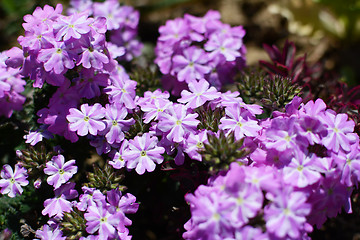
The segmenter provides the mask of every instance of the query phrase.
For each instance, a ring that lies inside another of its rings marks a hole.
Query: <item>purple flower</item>
[[[144,113],[145,111],[144,118],[144,122],[147,123],[151,122],[153,120],[158,120],[160,114],[170,107],[171,105],[172,107],[172,102],[166,99],[158,98],[160,99],[155,99],[155,100],[141,105],[141,109]]]
[[[299,149],[296,150],[294,150],[294,156],[291,160],[289,164],[283,168],[284,182],[295,187],[303,188],[309,185],[313,184],[317,182],[321,179],[321,174],[313,168],[313,163],[317,161],[317,158],[315,154],[311,156],[306,154]]]
[[[130,226],[133,222],[125,216],[125,214],[132,213],[136,213],[139,207],[139,203],[136,203],[136,197],[129,193],[125,194],[127,195],[122,195],[122,193],[117,189],[113,189],[107,192],[107,199],[111,206],[109,209],[114,215],[117,215],[120,220],[119,225],[118,223],[117,230],[120,232],[124,232],[126,229],[125,225],[126,226]],[[110,208],[114,208],[111,211]]]
[[[123,75],[119,75],[111,76],[112,85],[111,85],[106,88],[105,87],[105,92],[109,95],[109,99],[110,103],[119,103],[124,104],[126,108],[130,109],[134,109],[136,105],[134,99],[136,94],[135,90],[136,88],[137,82],[129,79],[129,77],[125,74],[121,74]]]
[[[101,34],[96,34],[94,37],[90,38],[82,38],[81,41],[81,54],[80,61],[76,64],[78,65],[82,64],[83,67],[88,69],[92,67],[99,70],[104,68],[104,65],[109,63],[110,61],[109,57],[105,54],[106,49],[105,46],[105,35]]]
[[[355,124],[352,120],[348,120],[348,114],[337,114],[331,110],[327,110],[320,118],[326,123],[327,127],[328,135],[322,139],[322,142],[325,147],[335,152],[339,152],[340,148],[346,151],[350,151],[350,145],[356,141],[356,134],[353,132]]]
[[[99,103],[95,103],[92,107],[87,104],[83,104],[80,106],[81,111],[75,108],[70,108],[69,111],[70,114],[65,117],[69,122],[69,130],[73,131],[73,132],[77,131],[77,135],[84,136],[89,133],[92,135],[96,136],[98,131],[104,130],[106,126],[104,122],[101,120],[104,116],[104,109]]]
[[[28,31],[35,27],[39,26],[37,25],[45,24],[50,27],[55,20],[60,16],[63,9],[62,5],[61,4],[57,4],[55,9],[49,5],[45,5],[43,9],[41,7],[37,7],[31,16],[30,14],[24,16],[24,19],[25,23],[23,23],[23,26],[26,31]]]
[[[228,107],[225,109],[226,115],[227,116],[220,119],[221,123],[218,128],[225,130],[230,129],[228,130],[234,131],[235,137],[238,140],[246,136],[250,137],[254,137],[258,136],[258,132],[263,128],[259,126],[257,120],[255,120],[249,112],[238,106],[233,106],[235,107]]]
[[[215,87],[210,87],[209,89],[209,84],[205,79],[201,79],[198,83],[196,80],[190,82],[188,86],[190,91],[184,90],[180,93],[182,97],[177,101],[181,103],[186,103],[186,106],[191,108],[194,109],[203,105],[206,101],[210,101],[220,97],[220,93],[218,93]]]
[[[125,167],[126,163],[124,157],[123,159],[123,155],[128,147],[128,140],[124,139],[122,142],[121,146],[118,152],[116,152],[114,156],[112,161],[109,161],[109,164],[113,166],[113,168],[117,169],[121,169],[121,168]]]
[[[136,122],[133,118],[124,120],[128,113],[127,109],[121,104],[107,104],[105,107],[105,121],[107,126],[106,130],[107,132],[105,136],[109,144],[118,143],[120,143],[124,138],[124,131],[127,131],[130,127],[132,125]]]
[[[184,138],[185,133],[195,132],[197,126],[200,121],[195,118],[199,115],[197,113],[191,114],[187,114],[187,109],[184,105],[178,104],[174,104],[173,106],[168,108],[167,111],[162,113],[159,117],[159,122],[157,126],[159,130],[167,134],[166,138],[172,141],[180,143]]]
[[[161,89],[157,89],[154,91],[147,91],[144,93],[144,97],[138,97],[136,103],[141,107],[144,105],[150,104],[154,104],[155,102],[156,101],[160,99],[167,100],[169,99],[170,95],[167,91],[162,92]]]
[[[13,169],[7,164],[5,164],[1,173],[0,185],[2,194],[8,194],[8,196],[12,198],[16,196],[18,193],[20,196],[23,191],[22,186],[25,186],[29,183],[27,179],[27,171],[25,168],[18,164],[15,165],[15,168],[13,172]]]
[[[188,34],[189,28],[187,24],[184,20],[185,19],[178,18],[173,20],[168,20],[165,25],[166,26],[161,26],[159,29],[160,34],[159,41],[165,42],[170,45],[172,45],[181,40]]]
[[[77,208],[81,211],[86,211],[89,206],[96,206],[96,203],[100,203],[104,201],[105,201],[105,196],[98,190],[94,188],[90,188],[83,186],[82,189],[84,193],[85,194],[81,194],[79,198],[79,202],[76,205]]]
[[[55,197],[50,199],[45,200],[44,204],[44,208],[42,212],[42,213],[45,217],[48,213],[49,217],[55,216],[60,218],[60,220],[63,216],[63,212],[70,212],[72,209],[72,204],[69,200],[74,198],[78,196],[78,195],[77,191],[73,189],[75,187],[75,183],[71,182],[70,182],[63,185],[56,189],[55,190]]]
[[[265,213],[266,227],[269,232],[275,234],[278,238],[283,238],[287,236],[294,239],[298,239],[305,228],[306,220],[306,216],[310,213],[311,209],[311,205],[308,203],[306,203],[307,199],[306,195],[302,192],[292,191],[289,187],[288,189],[277,193],[277,194],[270,204],[265,207],[264,211]]]
[[[76,13],[69,16],[61,16],[53,26],[56,33],[56,40],[58,41],[62,40],[66,41],[72,38],[76,39],[80,39],[82,35],[87,33],[91,31],[89,26],[90,22],[89,20],[86,12],[81,12],[83,13]]]
[[[232,197],[228,201],[234,203],[234,208],[227,216],[231,221],[233,226],[238,227],[242,226],[248,222],[250,218],[252,218],[256,216],[258,212],[261,208],[263,204],[263,194],[260,188],[258,188],[249,184],[242,184],[234,191],[229,191],[229,195]]]
[[[239,92],[232,92],[228,91],[226,92],[221,94],[221,98],[217,101],[221,106],[228,107],[230,106],[231,107],[239,106],[247,110],[254,116],[262,113],[261,107],[262,109],[262,107],[256,104],[245,104],[242,99],[243,98],[239,97]]]
[[[199,133],[195,135],[194,133],[190,133],[187,138],[186,141],[186,145],[185,152],[188,154],[191,159],[199,161],[203,161],[202,160],[201,154],[197,151],[204,149],[204,144],[207,143],[208,143],[207,136],[207,130],[204,130]]]
[[[184,197],[190,206],[192,217],[184,226],[187,231],[183,235],[183,239],[209,239],[220,240],[230,235],[232,231],[232,220],[227,216],[232,212],[234,204],[228,202],[229,196],[223,192],[215,190],[214,188],[200,185],[194,194],[188,194]]]
[[[50,175],[47,179],[47,184],[52,185],[55,189],[59,188],[62,184],[67,182],[77,171],[77,166],[74,166],[76,161],[75,160],[71,160],[65,163],[65,161],[64,156],[59,154],[59,155],[52,157],[51,161],[47,162],[44,171],[45,174]]]
[[[185,14],[184,18],[190,22],[191,29],[194,31],[201,33],[205,33],[211,29],[215,29],[220,27],[221,25],[220,19],[221,17],[219,11],[209,10],[205,15],[204,17],[196,17],[189,14]]]
[[[230,36],[226,36],[218,34],[212,34],[209,39],[209,40],[205,45],[205,50],[211,52],[210,54],[210,58],[214,58],[219,55],[223,56],[226,60],[227,61],[234,61],[236,58],[241,56],[240,49],[242,46],[242,40],[237,38],[234,38]]]
[[[320,144],[321,144],[321,138],[322,138],[327,135],[327,131],[324,125],[318,120],[308,116],[305,116],[299,120],[298,133],[300,135],[306,138],[308,141],[310,145],[314,145],[315,143]]]
[[[94,16],[106,17],[106,21],[107,29],[110,30],[116,29],[120,28],[120,27],[122,23],[122,15],[121,17],[122,11],[119,9],[121,8],[119,2],[116,0],[106,0],[105,2],[101,3],[96,2],[93,5]]]
[[[150,172],[154,171],[155,167],[156,167],[155,163],[159,164],[163,162],[164,159],[162,155],[160,155],[164,153],[165,149],[162,147],[157,146],[158,141],[156,137],[151,137],[150,133],[146,133],[141,136],[137,136],[132,140],[129,141],[128,151],[127,149],[123,154],[123,158],[127,163],[127,168],[131,169],[135,169],[138,174],[142,175],[146,171]]]
[[[342,152],[344,151],[339,151],[339,153],[333,154],[332,155],[333,158],[337,164],[339,169],[341,170],[341,178],[340,182],[345,185],[349,187],[352,187],[353,185],[357,185],[359,180],[360,180],[360,153],[359,146],[358,142],[350,146],[351,150],[347,153]]]
[[[90,206],[87,208],[87,212],[83,215],[87,221],[86,226],[86,230],[89,234],[93,234],[97,231],[100,239],[103,239],[114,238],[116,233],[116,228],[119,224],[120,220],[117,215],[113,214],[108,211],[109,209],[108,205],[104,202],[103,203],[99,204],[98,202],[96,206]]]
[[[62,234],[61,230],[59,228],[53,229],[50,228],[48,224],[42,226],[42,229],[40,229],[36,231],[36,237],[40,239],[41,240],[65,240],[66,238],[67,237],[63,237]],[[39,239],[35,239],[33,240],[37,240]]]
[[[266,147],[269,148],[273,148],[277,150],[278,151],[283,151],[287,149],[292,149],[298,147],[299,141],[296,141],[297,135],[297,130],[295,126],[296,124],[296,119],[297,118],[294,117],[290,118],[281,118],[273,119],[271,125],[271,127],[266,131],[266,135],[269,141],[265,143]]]
[[[42,129],[34,131],[29,131],[29,133],[23,137],[27,140],[24,142],[27,143],[33,146],[40,142],[45,138],[50,139],[48,138],[53,138],[53,135],[49,132],[46,130],[40,130]]]
[[[100,96],[101,94],[101,88],[99,87],[103,87],[108,86],[109,78],[108,74],[101,73],[99,72],[95,72],[94,69],[86,69],[86,68],[81,71],[79,79],[77,82],[77,84],[74,88],[77,95],[82,98],[84,97],[88,99],[89,99]]]
[[[72,69],[75,65],[73,60],[69,54],[68,50],[63,42],[59,42],[53,41],[52,43],[53,47],[51,48],[45,49],[41,49],[39,52],[38,58],[37,58],[40,62],[44,63],[44,69],[49,73],[52,69],[53,70],[55,74],[62,74],[68,69]]]
[[[203,76],[211,71],[210,67],[206,65],[208,61],[208,57],[203,50],[196,47],[189,47],[183,51],[183,55],[177,55],[173,57],[173,72],[177,74],[177,77],[180,82],[185,81],[189,83],[190,82],[195,80],[199,80],[205,77]]]

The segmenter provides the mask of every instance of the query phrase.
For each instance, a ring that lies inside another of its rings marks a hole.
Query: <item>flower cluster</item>
[[[24,87],[26,83],[24,80],[22,80],[18,69],[11,68],[6,65],[5,62],[7,60],[8,56],[7,52],[1,52],[0,55],[0,106],[1,104],[0,112],[0,116],[4,116],[10,118],[14,110],[18,111],[22,109],[22,105],[23,105],[25,101],[25,97],[20,94],[24,91]]]
[[[101,95],[105,88],[109,96],[109,104],[97,114],[101,117],[106,117],[99,128],[110,144],[117,143],[123,139],[120,128],[127,124],[115,124],[115,120],[124,119],[126,115],[126,111],[122,104],[128,109],[134,108],[135,88],[136,82],[132,81],[114,59],[120,56],[116,52],[108,49],[111,45],[106,39],[107,26],[115,31],[111,22],[115,19],[104,18],[102,14],[95,9],[105,9],[95,5],[101,3],[94,3],[94,11],[87,10],[80,12],[75,11],[69,16],[62,15],[62,5],[57,5],[55,9],[46,5],[43,9],[38,7],[32,15],[25,15],[24,20],[25,36],[20,36],[18,40],[23,49],[13,48],[7,52],[8,58],[6,62],[8,66],[22,69],[20,73],[22,77],[28,77],[34,80],[33,86],[41,88],[45,82],[58,88],[51,97],[47,107],[36,112],[39,117],[38,123],[43,124],[39,130],[33,131],[26,137],[28,143],[34,145],[44,137],[49,138],[53,134],[60,135],[73,142],[77,141],[78,137],[74,132],[81,136],[87,135],[87,129],[74,127],[74,117],[79,117],[75,113],[75,109],[69,110],[78,107],[84,99],[92,99]],[[111,32],[112,39],[116,39],[120,42],[116,35],[127,35],[119,32],[128,32],[131,36],[135,37],[138,18],[138,13],[131,8],[114,5],[112,0],[104,3],[109,11],[116,10],[123,18],[116,18],[119,33]],[[138,51],[129,49],[123,52],[127,59]],[[4,83],[4,90],[10,91],[11,78]],[[16,88],[11,88],[12,92],[16,91],[12,89],[21,89],[22,83],[21,81]],[[82,110],[90,108],[83,105]],[[69,114],[72,120],[66,119]],[[67,120],[71,122],[69,129]],[[90,127],[90,134],[95,135],[92,131]],[[80,7],[74,1],[73,5]],[[131,42],[136,40],[126,39]],[[95,17],[90,17],[91,13]],[[119,132],[120,136],[116,136]]]
[[[67,12],[72,13],[86,11],[95,17],[105,17],[107,20],[106,24],[109,36],[108,49],[114,56],[120,60],[131,61],[135,57],[139,56],[143,47],[142,43],[136,39],[137,33],[137,28],[139,20],[139,12],[133,9],[133,7],[119,4],[119,1],[115,0],[107,0],[103,2],[94,2],[91,0],[80,1],[76,0],[70,0],[71,9],[70,7]]]
[[[223,84],[231,83],[234,74],[243,68],[245,64],[245,55],[246,49],[243,43],[243,38],[246,32],[241,26],[233,27],[220,21],[220,14],[216,11],[210,11],[203,17],[197,17],[187,14],[182,18],[167,21],[165,25],[159,28],[160,36],[157,43],[155,63],[159,66],[160,70],[164,75],[164,88],[171,89],[173,94],[178,95],[181,89],[186,88],[187,84],[195,80],[205,79],[219,90]]]
[[[185,226],[187,232],[182,236],[187,239],[303,239],[313,230],[312,226],[321,227],[328,217],[335,217],[344,207],[347,212],[351,213],[350,195],[360,179],[360,158],[359,137],[354,132],[354,122],[348,119],[347,114],[337,114],[331,110],[326,108],[326,104],[320,99],[302,105],[300,97],[295,97],[291,103],[287,105],[285,113],[273,112],[274,118],[262,120],[259,124],[256,120],[249,120],[244,123],[239,110],[236,114],[232,108],[226,109],[226,115],[234,120],[223,119],[221,126],[236,131],[232,125],[241,126],[243,134],[234,134],[240,137],[252,137],[257,146],[247,158],[231,164],[230,170],[211,180],[207,186],[201,185],[194,193],[186,196],[191,208],[192,216]]]
[[[165,91],[158,89],[137,96],[137,84],[117,61],[130,61],[140,54],[142,46],[136,39],[139,14],[131,7],[120,5],[117,0],[107,0],[100,3],[89,0],[71,0],[68,15],[62,15],[62,6],[38,8],[31,14],[24,17],[24,35],[18,38],[21,48],[13,48],[0,55],[0,102],[5,101],[5,108],[0,110],[0,115],[10,116],[13,110],[20,109],[25,98],[20,95],[25,83],[21,78],[27,78],[39,92],[49,94],[46,103],[36,109],[40,128],[23,137],[31,146],[29,151],[18,151],[19,162],[13,168],[6,163],[1,171],[0,192],[12,198],[24,192],[22,188],[31,182],[38,191],[44,190],[50,194],[43,198],[41,228],[34,232],[37,239],[131,239],[128,227],[133,224],[126,214],[136,213],[139,207],[134,195],[122,192],[127,189],[119,183],[126,177],[144,179],[162,170],[193,171],[198,165],[204,170],[205,179],[196,183],[192,190],[186,189],[185,201],[190,205],[191,217],[184,226],[183,239],[307,239],[314,226],[321,227],[327,219],[334,217],[344,209],[351,213],[350,196],[360,180],[360,157],[359,136],[354,133],[354,122],[345,114],[337,114],[320,99],[307,102],[291,93],[284,93],[285,86],[279,92],[287,96],[281,103],[280,111],[272,111],[271,115],[259,105],[245,103],[239,92],[220,92],[221,86],[231,82],[235,73],[245,67],[245,48],[242,41],[246,31],[240,26],[234,27],[221,23],[219,12],[209,11],[203,18],[189,15],[169,21],[159,29],[160,35],[156,48],[156,63],[163,75]],[[79,156],[62,149],[64,142],[73,146],[89,147],[83,151],[101,159],[85,177],[87,162],[65,159]],[[267,91],[278,88],[278,84],[273,84]],[[176,187],[181,185],[181,178]],[[275,79],[280,83],[283,79]]]
[[[55,198],[46,200],[44,204],[45,208],[42,213],[44,215],[48,214],[52,219],[40,229],[36,231],[36,237],[42,240],[51,239],[65,239],[62,235],[61,227],[66,230],[66,226],[60,225],[65,212],[70,212],[79,211],[85,220],[86,227],[84,230],[87,236],[81,236],[80,239],[132,239],[126,226],[130,226],[133,222],[124,214],[130,214],[134,213],[138,210],[139,204],[135,202],[136,198],[131,194],[128,193],[124,195],[117,189],[109,190],[106,195],[102,194],[98,189],[83,187],[82,189],[84,193],[79,196],[79,201],[67,201],[75,198],[78,196],[78,192],[74,189],[75,183],[68,183],[55,190]]]

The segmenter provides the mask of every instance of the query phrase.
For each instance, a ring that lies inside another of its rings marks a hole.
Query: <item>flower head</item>
[[[9,197],[14,197],[18,194],[20,195],[23,191],[22,186],[24,186],[28,185],[27,175],[27,171],[25,168],[18,164],[15,165],[15,168],[13,172],[13,170],[10,166],[10,165],[7,164],[3,166],[3,170],[1,172],[1,177],[0,181],[1,193],[4,194],[8,194]]]
[[[53,186],[55,189],[59,188],[62,184],[67,182],[77,171],[77,166],[74,166],[76,161],[75,160],[71,160],[65,163],[65,161],[64,156],[59,154],[59,155],[53,157],[50,161],[46,163],[46,167],[44,170],[45,174],[50,175],[47,180],[48,184]]]

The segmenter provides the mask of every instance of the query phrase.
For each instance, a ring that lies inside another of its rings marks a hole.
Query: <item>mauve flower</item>
[[[275,196],[271,203],[265,207],[264,212],[265,213],[264,217],[266,221],[266,227],[269,232],[280,238],[283,238],[287,236],[293,239],[298,239],[305,228],[306,222],[306,216],[310,213],[311,209],[311,204],[307,203],[307,196],[302,192],[292,190],[288,187],[287,189],[278,192]]]
[[[5,164],[1,173],[0,186],[2,195],[3,194],[8,194],[9,197],[15,197],[18,193],[20,196],[23,191],[22,186],[26,186],[29,183],[27,179],[27,171],[25,168],[18,164],[15,165],[15,167],[14,172],[10,165],[6,164]]]
[[[178,104],[174,104],[173,106],[168,108],[167,111],[163,112],[159,117],[159,122],[157,128],[161,131],[167,134],[166,138],[171,141],[177,142],[181,142],[184,138],[185,133],[195,132],[197,126],[200,121],[195,118],[199,115],[197,113],[191,114],[187,113],[187,109],[184,105]]]
[[[189,30],[188,24],[183,20],[185,19],[178,18],[173,20],[168,20],[165,25],[166,26],[160,26],[159,30],[160,34],[159,38],[158,39],[159,41],[166,42],[166,44],[171,45],[176,44],[174,43],[181,41],[188,34]]]
[[[321,174],[313,168],[313,163],[317,161],[317,158],[315,154],[311,156],[311,155],[305,153],[299,149],[294,149],[294,155],[289,164],[283,168],[283,174],[284,182],[295,187],[303,188],[309,185],[313,184],[317,182],[321,179]]]
[[[53,47],[45,49],[41,49],[37,58],[40,62],[44,63],[44,67],[45,71],[49,72],[53,70],[55,74],[60,74],[64,73],[67,69],[72,69],[75,65],[73,60],[69,53],[67,48],[65,44],[62,42],[53,41],[52,43]]]
[[[130,109],[134,109],[136,107],[134,99],[136,95],[135,89],[136,89],[137,82],[129,79],[128,75],[126,74],[116,74],[118,75],[114,75],[110,76],[112,84],[111,85],[104,89],[107,95],[108,94],[109,95],[109,99],[110,103],[119,103],[124,104],[126,108]]]
[[[144,118],[144,122],[147,123],[151,122],[153,120],[158,120],[159,115],[172,105],[172,102],[166,99],[159,98],[149,102],[141,105],[141,109],[144,113],[145,111]]]
[[[356,142],[356,135],[357,134],[353,133],[355,124],[353,120],[348,120],[348,114],[336,114],[333,110],[327,109],[323,115],[320,115],[322,121],[326,124],[326,128],[328,132],[327,136],[324,137],[321,142],[326,148],[335,152],[339,152],[340,149],[343,149],[345,151],[350,151],[350,145]]]
[[[101,87],[103,87],[107,86],[109,82],[109,78],[108,74],[103,73],[99,72],[95,72],[93,68],[87,69],[85,68],[80,72],[80,76],[77,80],[77,85],[73,87],[74,91],[75,91],[78,97],[82,98],[84,97],[88,99],[93,99],[91,98],[97,97],[101,95]]]
[[[104,195],[98,190],[94,188],[89,188],[85,186],[83,186],[82,189],[84,193],[80,195],[79,200],[76,205],[77,209],[78,209],[81,211],[86,211],[89,206],[96,206],[96,203],[100,203],[104,201],[105,201],[105,195]]]
[[[37,230],[35,234],[36,239],[33,240],[39,240],[37,239],[44,240],[65,240],[66,238],[67,237],[63,237],[62,234],[61,230],[59,228],[53,229],[46,224],[42,226],[42,229]]]
[[[298,147],[299,141],[296,141],[297,136],[297,128],[295,127],[296,123],[296,118],[294,117],[290,117],[292,118],[281,118],[273,119],[271,123],[271,127],[266,130],[266,136],[268,140],[265,144],[266,147],[275,149],[278,151],[284,151],[288,149],[292,149],[296,147]]]
[[[211,59],[212,59],[219,55],[223,56],[226,60],[227,61],[234,61],[236,58],[241,56],[241,55],[240,51],[239,51],[243,44],[241,39],[235,38],[229,36],[225,36],[218,34],[212,34],[209,39],[209,40],[204,46],[205,50],[211,52],[209,55]]]
[[[186,140],[186,146],[185,151],[189,156],[191,159],[199,161],[202,161],[202,157],[199,151],[204,149],[204,144],[207,143],[208,143],[207,135],[208,131],[207,130],[203,130],[197,134],[195,134],[191,132],[188,136]]]
[[[69,114],[65,117],[69,122],[69,129],[74,132],[77,131],[77,135],[84,136],[89,133],[92,135],[96,136],[98,132],[104,130],[106,126],[102,119],[105,114],[104,109],[99,103],[95,103],[92,107],[87,104],[83,104],[80,106],[81,111],[75,108],[69,108]]]
[[[78,194],[76,190],[74,190],[75,184],[76,183],[70,182],[65,184],[64,184],[57,189],[55,189],[55,197],[50,199],[45,200],[44,204],[44,208],[42,212],[42,215],[49,215],[49,217],[55,216],[61,218],[63,217],[64,212],[71,212],[72,208],[72,204],[69,200],[74,198],[78,196]]]
[[[198,81],[195,80],[190,82],[188,86],[190,91],[184,90],[181,93],[181,98],[177,101],[181,103],[186,103],[186,106],[191,108],[194,109],[203,105],[206,101],[210,101],[220,97],[220,93],[219,93],[214,86],[210,87],[210,84],[204,79],[202,79]]]
[[[117,169],[121,169],[121,168],[125,167],[126,163],[124,158],[123,157],[124,152],[125,152],[128,147],[128,140],[126,139],[125,138],[122,142],[121,146],[118,152],[116,152],[112,160],[113,161],[109,161],[109,164],[113,166],[113,168]]]
[[[45,5],[43,9],[41,7],[37,7],[34,11],[32,15],[29,14],[24,16],[24,21],[26,22],[22,24],[22,25],[26,31],[28,31],[35,27],[36,27],[41,24],[46,24],[49,28],[53,28],[51,27],[54,21],[60,16],[63,9],[62,5],[61,4],[57,4],[54,10],[53,6]]]
[[[91,21],[88,18],[88,16],[86,12],[81,12],[83,13],[76,13],[69,16],[60,16],[54,24],[53,26],[56,33],[56,40],[58,41],[62,40],[66,41],[72,38],[76,39],[80,39],[82,35],[87,33],[91,31],[89,25]]]
[[[127,150],[123,153],[123,157],[127,164],[127,168],[131,169],[135,169],[137,173],[141,175],[146,171],[150,172],[154,171],[156,165],[155,163],[159,164],[163,162],[164,159],[162,155],[166,150],[162,147],[157,146],[158,141],[156,137],[151,137],[150,133],[146,133],[141,136],[137,136],[132,140],[129,141],[129,145]]]
[[[254,118],[252,116],[249,112],[238,106],[233,106],[235,107],[227,107],[225,110],[226,116],[220,119],[221,125],[220,123],[219,128],[225,130],[230,129],[228,130],[234,131],[234,135],[236,139],[237,140],[238,140],[246,136],[249,137],[255,137],[259,135],[259,133],[258,133],[262,128],[262,127],[258,125],[258,121]]]
[[[107,200],[110,204],[111,206],[108,211],[112,212],[115,216],[116,214],[120,220],[119,225],[118,223],[117,229],[119,232],[123,232],[127,229],[125,226],[129,226],[133,223],[130,219],[125,216],[125,214],[132,213],[136,213],[139,207],[139,203],[136,203],[136,198],[132,194],[128,193],[124,195],[117,189],[113,189],[107,192]]]
[[[201,49],[194,46],[184,49],[183,55],[175,55],[173,58],[173,73],[176,73],[177,78],[179,82],[185,81],[189,83],[194,80],[198,80],[204,78],[204,75],[210,72],[211,68],[207,66],[208,58],[204,50]]]
[[[105,17],[106,19],[106,25],[108,30],[112,30],[120,28],[122,24],[122,19],[123,21],[121,14],[122,14],[121,7],[118,1],[116,0],[107,0],[103,2],[102,3],[98,2],[93,3],[93,6],[94,16],[99,17]]]
[[[90,38],[82,38],[80,41],[81,53],[79,62],[76,64],[78,65],[82,64],[83,67],[88,69],[91,68],[99,69],[99,70],[104,68],[104,65],[109,63],[110,61],[109,57],[105,54],[105,51],[107,51],[105,47],[105,35],[101,34],[96,34],[96,35]]]
[[[48,138],[53,138],[53,135],[45,129],[39,129],[35,131],[29,131],[29,133],[23,137],[26,141],[24,142],[27,143],[33,146],[37,144],[37,143],[42,141],[44,139],[42,138],[50,139]]]
[[[74,166],[76,162],[76,160],[72,160],[65,162],[64,156],[59,154],[59,155],[52,157],[51,161],[47,162],[44,171],[45,174],[50,175],[47,179],[47,184],[52,185],[55,189],[59,188],[62,184],[67,182],[77,171],[77,166]]]
[[[125,118],[128,114],[128,112],[126,108],[121,104],[107,104],[105,107],[105,118],[104,122],[105,122],[107,126],[106,129],[107,132],[105,136],[109,144],[118,143],[120,143],[124,138],[124,132],[128,130],[135,122],[134,118],[129,119],[125,119]]]
[[[116,232],[116,228],[119,224],[120,220],[117,215],[112,214],[108,211],[109,205],[104,202],[101,204],[96,203],[96,206],[88,206],[87,211],[84,215],[85,218],[87,222],[86,223],[86,230],[89,234],[93,234],[97,231],[100,239],[106,239],[111,238],[112,240],[115,236]]]
[[[187,231],[183,233],[183,239],[209,239],[220,240],[227,236],[231,235],[233,221],[227,216],[234,210],[234,203],[229,201],[229,196],[222,191],[218,191],[211,187],[200,185],[194,194],[188,194],[184,197],[189,204],[191,212],[191,218],[184,226]]]
[[[350,151],[346,153],[342,151],[339,151],[339,153],[334,154],[333,152],[332,157],[335,161],[339,170],[341,170],[341,178],[340,182],[348,187],[351,187],[358,184],[358,182],[360,179],[360,151],[358,142],[356,143],[351,145],[350,147]]]

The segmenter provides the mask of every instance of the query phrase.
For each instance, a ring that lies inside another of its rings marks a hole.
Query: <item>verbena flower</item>
[[[55,196],[56,197],[45,200],[44,205],[44,209],[42,210],[42,214],[45,215],[49,215],[49,217],[53,217],[53,216],[57,217],[61,219],[63,216],[64,212],[70,212],[72,209],[72,203],[68,200],[76,198],[79,195],[75,189],[74,191],[75,183],[70,182],[65,184],[64,184],[55,190]]]
[[[176,73],[178,80],[182,82],[183,81],[190,82],[195,80],[199,80],[203,78],[205,74],[209,73],[211,69],[205,64],[208,62],[208,58],[204,51],[195,47],[189,47],[183,51],[183,54],[174,56],[173,61],[174,66],[173,68],[173,72]]]
[[[265,214],[264,217],[266,221],[266,227],[269,232],[274,233],[276,237],[283,238],[287,236],[294,239],[298,239],[302,235],[301,233],[305,228],[306,220],[306,216],[310,213],[311,209],[311,205],[308,203],[306,203],[307,199],[306,195],[302,192],[291,191],[287,190],[279,192],[272,201],[271,205],[267,205],[264,211]]]
[[[61,230],[58,228],[53,229],[48,225],[46,224],[42,226],[42,229],[37,230],[35,234],[36,239],[33,240],[65,240],[66,238],[67,237],[63,237],[62,234]]]
[[[144,113],[145,111],[144,118],[144,122],[147,123],[151,122],[153,120],[158,120],[160,114],[170,107],[171,105],[172,107],[172,102],[169,102],[171,101],[160,98],[159,99],[155,99],[154,101],[147,103],[142,104],[141,107],[141,109]]]
[[[21,195],[23,191],[22,187],[28,185],[27,175],[27,171],[25,168],[18,164],[16,164],[14,170],[12,169],[10,165],[6,164],[5,164],[1,173],[0,185],[2,194],[8,194],[8,196],[12,198],[16,196],[17,194]]]
[[[105,87],[105,92],[109,95],[109,99],[110,103],[117,103],[124,104],[126,108],[130,109],[134,109],[135,107],[135,103],[134,99],[136,94],[135,89],[137,84],[138,83],[134,81],[129,79],[129,76],[125,74],[120,74],[122,75],[117,75],[111,76],[111,78],[112,84],[106,88]]]
[[[151,136],[150,133],[146,133],[140,137],[136,136],[133,140],[129,140],[129,144],[128,149],[123,153],[123,157],[127,164],[127,168],[131,169],[135,169],[138,174],[142,174],[146,171],[150,172],[154,171],[156,165],[155,163],[159,164],[163,162],[164,157],[160,154],[164,154],[165,148],[157,146],[158,141],[156,137]]]
[[[65,117],[69,122],[69,129],[74,132],[76,131],[78,135],[83,136],[87,135],[89,133],[95,136],[100,131],[104,130],[106,126],[102,119],[105,113],[103,107],[99,103],[95,103],[92,107],[87,104],[82,104],[80,108],[81,111],[75,108],[68,109],[70,114]]]
[[[62,40],[66,41],[72,38],[77,39],[79,39],[82,35],[87,33],[91,31],[89,26],[90,22],[88,18],[88,16],[86,12],[81,12],[83,13],[76,13],[69,16],[61,16],[53,26],[56,33],[56,40],[58,41]]]
[[[46,168],[44,169],[44,173],[48,175],[51,175],[47,178],[47,182],[50,186],[51,184],[55,189],[59,188],[62,184],[66,183],[77,171],[77,166],[74,166],[76,162],[76,160],[72,160],[68,161],[65,163],[65,159],[63,155],[59,154],[59,155],[53,157],[50,161],[46,163]]]
[[[115,153],[112,159],[112,161],[109,161],[109,164],[113,166],[113,168],[118,169],[120,169],[126,166],[126,162],[124,158],[123,159],[123,155],[128,147],[128,140],[124,139],[121,144],[121,146],[118,151],[118,152]]]
[[[51,41],[53,42],[51,42],[53,46],[50,48],[45,49],[41,49],[39,52],[38,59],[40,62],[44,63],[44,67],[45,71],[49,72],[53,70],[55,74],[60,74],[64,73],[67,69],[72,69],[75,65],[68,50],[66,46],[63,42]]]
[[[356,141],[355,133],[353,133],[355,124],[352,120],[348,120],[348,116],[345,114],[336,114],[332,110],[328,110],[322,115],[321,119],[326,123],[327,127],[328,135],[322,139],[322,143],[323,143],[325,147],[334,151],[337,152],[341,149],[345,151],[350,151],[350,145]]]
[[[306,154],[299,149],[294,151],[295,153],[293,157],[288,165],[284,167],[283,171],[284,177],[284,182],[295,187],[303,188],[307,186],[315,183],[319,181],[322,175],[316,169],[313,164],[313,163],[317,161],[317,158],[315,154],[311,156]]]
[[[184,90],[181,93],[181,98],[177,101],[181,103],[186,103],[186,106],[191,108],[194,109],[203,105],[205,102],[213,100],[219,97],[220,97],[220,95],[216,89],[215,87],[210,87],[210,85],[206,80],[202,79],[198,80],[200,81],[191,81],[188,86],[190,91]]]
[[[184,105],[178,104],[174,104],[173,106],[168,108],[167,111],[163,112],[159,117],[159,123],[157,126],[159,130],[167,134],[166,138],[172,141],[177,142],[181,142],[184,138],[185,133],[191,132],[195,131],[197,126],[200,121],[195,118],[199,115],[196,113],[187,113],[187,109]]]
[[[104,239],[113,238],[116,236],[116,228],[120,221],[120,220],[117,215],[113,214],[109,211],[109,205],[105,202],[101,203],[97,203],[96,206],[88,206],[87,211],[84,215],[85,219],[87,220],[86,225],[86,231],[91,234],[98,232],[99,236],[100,239]]]
[[[239,140],[245,136],[250,137],[254,137],[258,136],[258,132],[262,129],[258,124],[257,120],[255,120],[249,112],[235,105],[234,107],[228,107],[225,109],[226,117],[224,117],[220,119],[221,123],[219,126],[220,129],[233,131],[235,136],[236,140]]]
[[[124,138],[124,132],[128,130],[129,129],[131,125],[135,123],[135,121],[133,118],[129,119],[125,119],[125,118],[128,114],[128,112],[126,108],[121,104],[107,104],[105,107],[105,116],[106,130],[107,132],[105,136],[108,142],[108,143],[112,144],[116,142],[116,143],[120,143]]]

